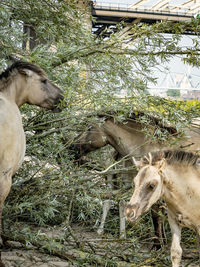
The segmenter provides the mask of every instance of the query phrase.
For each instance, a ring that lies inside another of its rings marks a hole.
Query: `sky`
[[[196,87],[200,88],[200,83],[199,85],[200,79],[200,72],[199,68],[193,67],[187,64],[184,64],[180,57],[176,56],[171,59],[169,63],[165,64],[165,66],[167,69],[163,72],[157,72],[158,80],[158,85],[163,86],[165,85],[162,82],[164,78],[165,74],[169,72],[173,74],[173,78],[174,77],[177,75],[190,75],[192,79],[193,86]],[[189,35],[190,36],[184,35],[183,35],[180,44],[183,47],[191,47],[192,45],[192,39],[196,37]]]

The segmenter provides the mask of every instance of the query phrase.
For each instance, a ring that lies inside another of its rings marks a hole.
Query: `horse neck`
[[[166,201],[170,203],[171,201],[174,202],[174,200],[178,202],[180,202],[178,201],[186,196],[189,189],[191,187],[196,188],[194,187],[200,188],[200,182],[199,175],[198,176],[195,169],[193,166],[189,166],[180,164],[166,164],[165,170],[163,172],[163,197]],[[200,189],[199,190],[199,195],[200,193]]]
[[[144,144],[145,137],[144,133],[142,133],[137,123],[135,123],[127,121],[128,122],[124,124],[122,123],[114,123],[113,120],[108,120],[104,123],[103,127],[107,137],[108,143],[115,148],[118,152],[124,156],[130,154],[133,148],[133,147],[137,147]]]
[[[176,176],[170,177],[168,185],[169,186],[165,185],[165,191],[163,195],[163,198],[165,201],[171,214],[174,214],[175,217],[180,215],[181,223],[186,226],[195,230],[199,229],[200,207],[200,186],[199,171],[196,167],[190,166],[184,166],[187,168],[183,168],[182,171],[176,169]]]
[[[10,77],[9,77],[7,81],[0,81],[0,88],[2,89],[0,93],[10,102],[14,103],[19,107],[26,102],[25,99],[25,92],[23,92],[23,81],[20,75],[14,75]]]

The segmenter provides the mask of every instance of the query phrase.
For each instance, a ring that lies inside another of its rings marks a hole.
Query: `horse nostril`
[[[133,205],[129,204],[126,206],[125,213],[125,215],[128,220],[133,220],[135,218],[136,214],[136,209],[138,205],[136,204]]]
[[[127,218],[131,217],[132,213],[132,210],[130,208],[126,208],[126,212],[125,210],[126,216]]]

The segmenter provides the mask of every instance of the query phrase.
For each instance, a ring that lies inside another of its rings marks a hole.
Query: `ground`
[[[6,267],[17,267],[21,266],[26,267],[66,267],[71,265],[65,261],[60,260],[58,257],[48,256],[33,250],[13,249],[12,251],[7,251],[2,253],[2,260]]]
[[[90,231],[85,227],[76,225],[67,232],[72,231],[70,235],[69,242],[64,243],[66,250],[61,256],[57,257],[55,255],[55,251],[51,250],[54,255],[50,255],[44,251],[41,253],[36,245],[28,244],[25,246],[21,243],[17,241],[9,241],[11,248],[3,250],[2,255],[2,260],[6,267],[57,267],[80,266],[107,266],[132,267],[136,266],[140,267],[161,266],[170,266],[170,261],[160,261],[160,257],[169,257],[169,250],[168,248],[163,251],[156,252],[154,251],[151,255],[151,251],[146,247],[140,248],[140,252],[135,254],[136,263],[130,255],[130,248],[133,249],[130,243],[130,240],[120,242],[119,240],[104,236],[98,237],[95,231]],[[183,266],[186,267],[195,267],[200,266],[198,263],[197,251],[184,249]],[[51,229],[41,228],[39,232],[52,238],[60,237],[66,235],[61,229],[55,227]],[[112,259],[112,262],[105,263],[105,258]],[[67,258],[63,259],[62,255],[66,255],[70,257],[68,261]],[[95,256],[89,260],[89,255]],[[88,254],[89,248],[91,254]],[[39,231],[37,227],[35,231]],[[122,255],[118,255],[120,251]],[[82,254],[81,250],[84,251]]]

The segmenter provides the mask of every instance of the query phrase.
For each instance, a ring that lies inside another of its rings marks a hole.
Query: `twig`
[[[69,223],[71,215],[73,203],[75,194],[77,192],[78,188],[75,187],[72,193],[72,195],[69,206],[68,215],[66,221],[62,224],[69,225]]]
[[[84,246],[82,242],[80,242],[74,234],[72,228],[68,225],[66,226],[65,226],[70,235],[73,239],[78,247],[79,248],[81,248],[81,250]],[[69,235],[67,235],[66,234],[65,239],[67,239]]]

